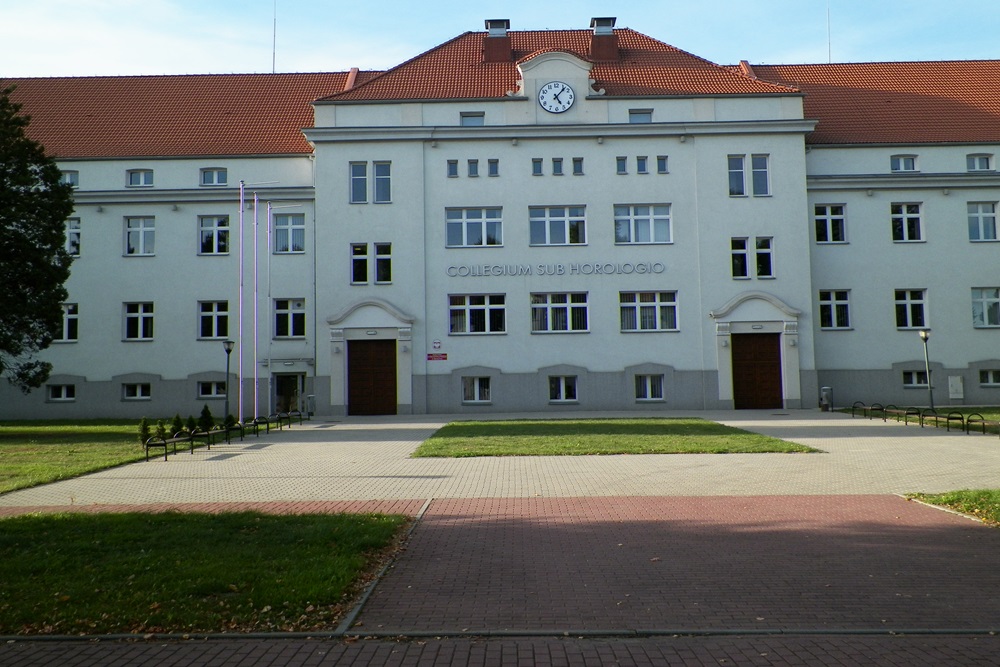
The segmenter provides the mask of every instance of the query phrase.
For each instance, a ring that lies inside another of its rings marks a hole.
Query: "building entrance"
[[[305,374],[274,374],[274,393],[276,412],[287,412],[304,409],[301,400],[303,395]]]
[[[349,340],[347,344],[347,362],[348,404],[347,414],[352,415],[380,415],[397,413],[397,397],[396,340]]]
[[[733,380],[733,390],[734,408],[739,409],[764,409],[783,408],[780,333],[759,333],[757,334],[731,334]]]

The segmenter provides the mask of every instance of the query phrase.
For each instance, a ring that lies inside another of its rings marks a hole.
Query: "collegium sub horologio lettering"
[[[449,266],[446,271],[449,277],[486,277],[548,275],[620,275],[643,274],[657,274],[665,272],[665,265],[659,262],[613,263],[603,263],[541,264],[536,265],[520,264],[504,264]]]

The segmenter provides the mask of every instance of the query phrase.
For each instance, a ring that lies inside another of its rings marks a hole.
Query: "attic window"
[[[131,187],[149,187],[153,186],[153,171],[146,169],[127,170],[127,185]]]
[[[890,157],[890,168],[893,173],[913,172],[917,171],[916,161],[917,157],[916,155],[895,155]]]
[[[652,115],[653,111],[650,109],[629,109],[629,124],[652,123]]]
[[[75,188],[79,186],[79,172],[74,170],[65,170],[61,172],[60,182],[67,184]]]
[[[992,155],[986,154],[971,154],[966,157],[967,165],[967,171],[992,171]]]
[[[485,117],[484,112],[462,112],[460,115],[461,126],[468,127],[475,127],[484,126],[484,121]]]

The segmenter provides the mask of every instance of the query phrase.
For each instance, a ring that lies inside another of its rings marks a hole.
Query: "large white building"
[[[468,32],[388,71],[315,74],[17,79],[14,97],[34,119],[30,128],[77,186],[75,216],[67,222],[67,244],[75,253],[63,337],[43,355],[55,365],[48,386],[27,396],[0,386],[0,417],[156,416],[197,413],[205,403],[221,415],[226,392],[241,418],[297,407],[322,415],[445,412],[815,407],[825,385],[838,405],[858,400],[913,405],[929,401],[921,330],[931,331],[928,350],[935,397],[939,405],[1000,403],[1000,255],[995,218],[1000,186],[995,160],[1000,137],[1000,61],[722,67],[599,17],[588,30],[512,31],[505,20],[487,21],[485,32]],[[227,383],[224,339],[236,340]]]

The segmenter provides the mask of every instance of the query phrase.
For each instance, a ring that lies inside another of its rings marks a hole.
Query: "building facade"
[[[977,62],[721,67],[600,17],[587,30],[511,31],[507,20],[487,21],[486,31],[466,33],[388,71],[321,74],[16,80],[15,98],[33,118],[31,129],[77,186],[77,211],[67,223],[67,245],[75,252],[63,337],[44,354],[56,367],[46,387],[25,397],[2,387],[1,417],[155,416],[197,413],[206,402],[219,415],[227,393],[239,418],[298,408],[322,415],[533,411],[816,407],[822,387],[833,387],[833,402],[928,403],[928,381],[919,331],[929,331],[931,381],[939,404],[996,404],[1000,398],[1000,271],[995,218],[1000,181],[994,169],[1000,114],[990,82],[1000,81],[1000,64]],[[225,339],[236,341],[226,376]],[[99,105],[111,93],[122,105]]]

